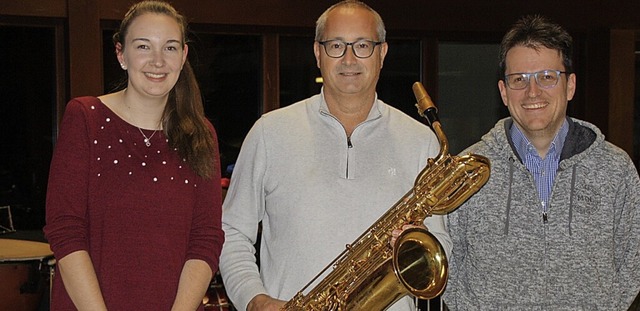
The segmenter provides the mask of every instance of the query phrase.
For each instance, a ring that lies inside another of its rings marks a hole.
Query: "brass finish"
[[[424,299],[431,299],[441,294],[447,282],[448,270],[446,255],[441,245],[435,237],[426,230],[417,228],[408,229],[403,232],[392,247],[390,243],[392,231],[406,224],[421,225],[425,218],[434,214],[443,215],[454,210],[475,193],[486,183],[490,175],[490,164],[487,158],[477,155],[451,156],[448,152],[448,141],[441,128],[439,121],[430,119],[424,112],[428,110],[437,119],[434,105],[421,83],[417,82],[412,85],[420,115],[428,119],[440,143],[440,151],[435,159],[428,159],[426,167],[421,171],[414,183],[414,187],[343,252],[287,303],[282,310],[320,311],[335,310],[383,310],[404,296],[408,294]],[[305,295],[305,290],[325,273],[329,273]]]

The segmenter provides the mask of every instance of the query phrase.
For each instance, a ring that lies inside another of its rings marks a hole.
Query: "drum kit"
[[[11,219],[10,208],[2,206],[0,210],[5,212],[0,219],[0,311],[47,311],[49,307],[52,281],[55,273],[55,267],[56,261],[48,243],[38,241],[21,239],[14,228]],[[204,311],[236,311],[227,298],[220,274],[217,273],[211,283],[203,300]]]
[[[30,311],[41,310],[44,298],[49,294],[47,289],[50,288],[50,282],[54,269],[55,260],[49,246],[49,244],[35,241],[0,238],[0,311]]]

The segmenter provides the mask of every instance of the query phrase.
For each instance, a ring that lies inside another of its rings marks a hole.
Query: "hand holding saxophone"
[[[285,301],[275,299],[265,294],[259,294],[252,299],[249,303],[247,307],[247,311],[279,311],[285,305]]]
[[[392,232],[392,236],[390,241],[390,245],[392,248],[395,244],[398,238],[405,230],[413,228],[428,230],[426,226],[424,225],[420,225],[406,224],[401,227],[402,228],[394,229]]]

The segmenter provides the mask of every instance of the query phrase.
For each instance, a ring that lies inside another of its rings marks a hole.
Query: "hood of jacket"
[[[480,143],[473,146],[462,152],[462,154],[469,153],[475,153],[488,156],[497,159],[496,163],[508,163],[509,183],[508,181],[507,213],[504,231],[505,235],[509,233],[509,222],[511,206],[512,190],[514,182],[514,173],[519,170],[523,172],[527,170],[515,149],[509,131],[514,122],[512,118],[508,117],[498,121],[494,127],[486,134],[482,138]],[[576,174],[578,165],[590,165],[588,159],[591,152],[599,148],[600,145],[605,143],[605,138],[601,131],[594,125],[588,122],[568,117],[569,131],[565,140],[561,155],[558,171],[563,171],[570,170],[571,176],[570,202],[573,202],[573,198],[575,190]],[[571,218],[569,221],[569,232],[571,232]],[[569,204],[570,215],[572,215],[571,209],[573,204]],[[526,174],[531,175],[527,171]]]

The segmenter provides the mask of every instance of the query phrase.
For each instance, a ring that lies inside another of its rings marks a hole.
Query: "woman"
[[[170,4],[159,1],[143,1],[132,6],[124,18],[114,40],[117,58],[128,76],[126,89],[97,97],[83,97],[70,100],[60,127],[60,133],[52,161],[48,188],[46,236],[57,260],[57,273],[54,279],[51,310],[202,310],[202,300],[213,274],[218,269],[218,258],[224,239],[221,227],[221,193],[218,148],[214,129],[204,115],[200,92],[192,70],[187,60],[186,21]]]

